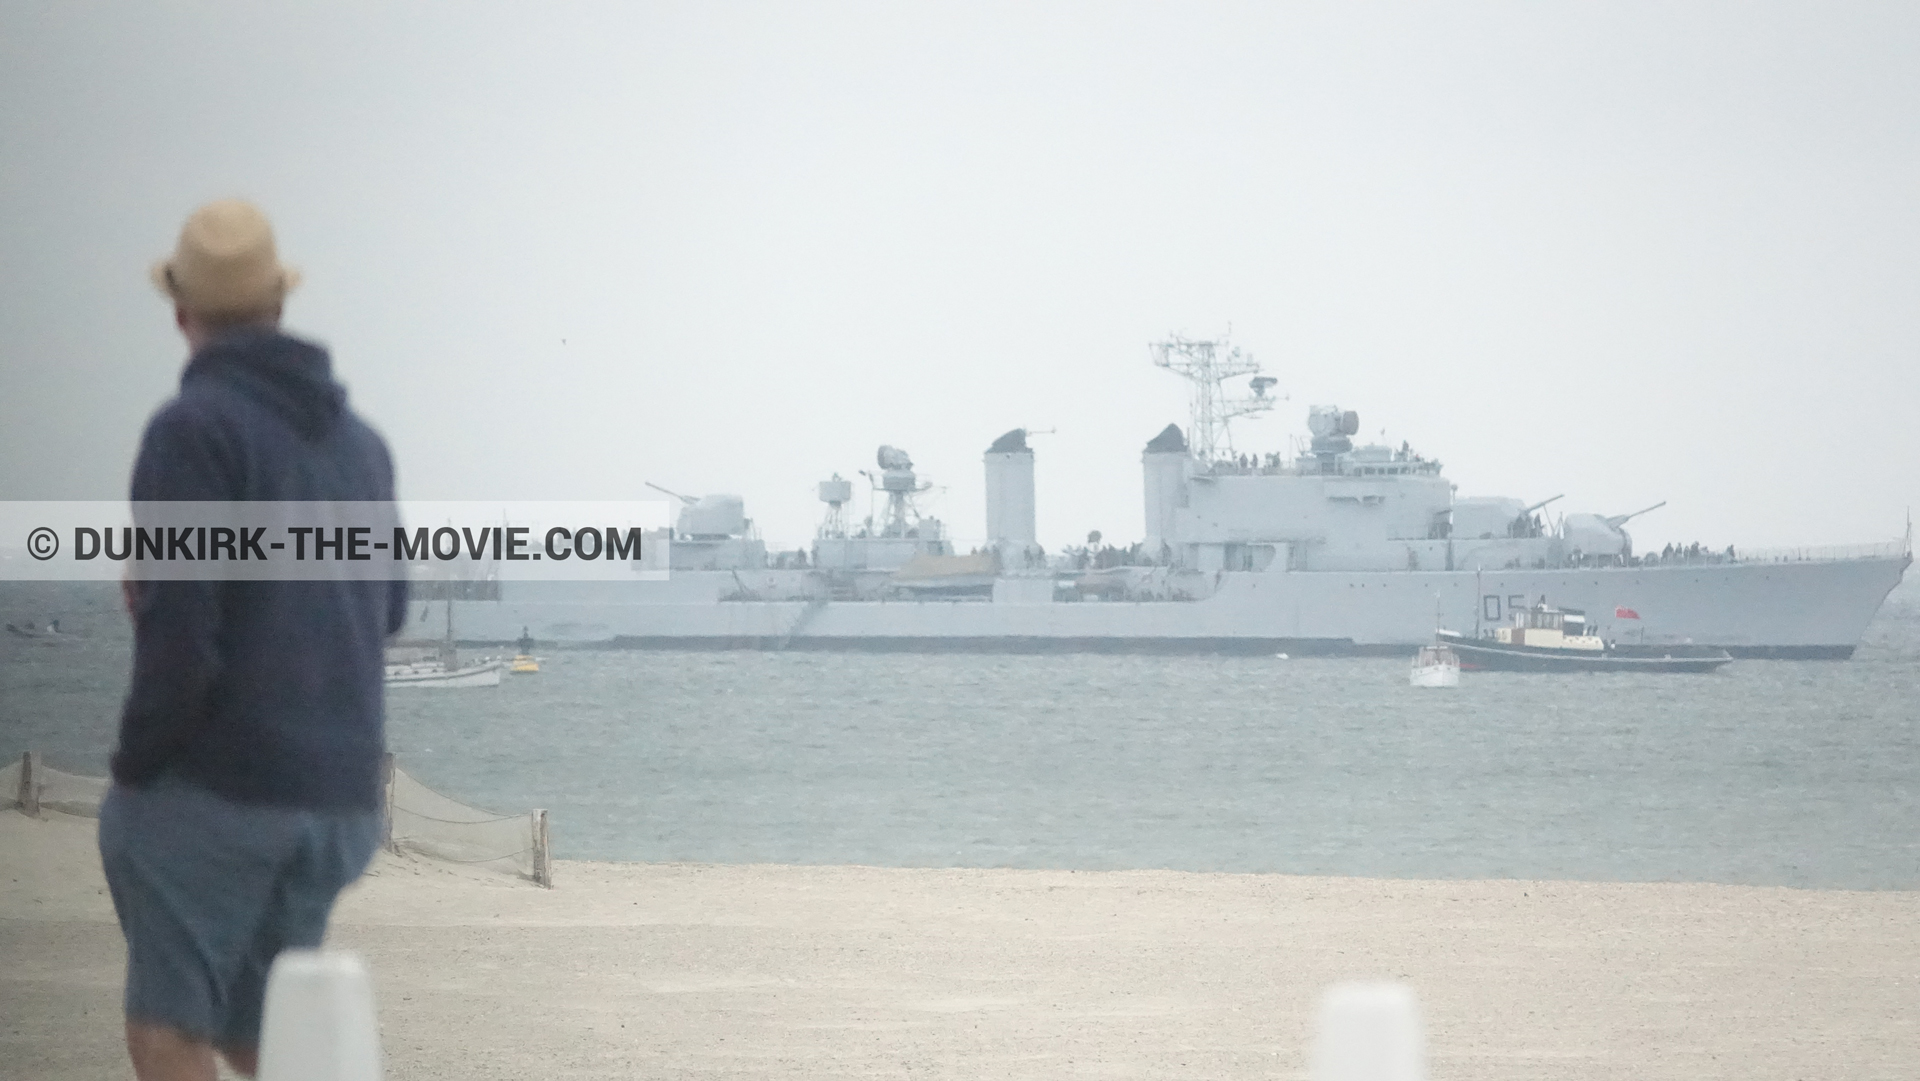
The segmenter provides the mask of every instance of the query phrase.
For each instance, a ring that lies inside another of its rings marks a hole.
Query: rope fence
[[[553,886],[546,810],[539,809],[517,814],[500,814],[467,805],[430,788],[397,767],[389,753],[385,765],[384,846],[394,853],[412,853],[440,861],[486,868],[531,880],[546,888]],[[48,811],[95,818],[111,782],[107,779],[70,773],[46,766],[38,752],[29,751],[0,769],[0,805],[37,818]]]
[[[447,862],[487,867],[527,878],[546,888],[552,886],[546,810],[539,809],[519,814],[500,814],[467,805],[428,787],[398,767],[390,754],[387,759],[387,847],[394,852],[412,852]]]
[[[23,813],[37,817],[45,810],[85,817],[98,817],[100,807],[110,783],[107,779],[69,773],[46,766],[38,752],[30,751],[0,769],[0,799],[4,799],[7,807],[20,809]]]

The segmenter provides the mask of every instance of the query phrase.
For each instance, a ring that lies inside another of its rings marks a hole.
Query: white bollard
[[[1332,985],[1322,996],[1310,1068],[1311,1081],[1426,1081],[1424,1036],[1414,995],[1406,984],[1349,982]]]
[[[349,952],[321,950],[287,950],[278,956],[271,969],[266,990],[258,1073],[259,1081],[383,1081],[378,1028],[369,974],[358,956]]]

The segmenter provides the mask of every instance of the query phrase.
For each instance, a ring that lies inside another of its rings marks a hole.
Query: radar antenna
[[[852,483],[844,479],[836,472],[830,480],[818,483],[818,497],[828,508],[816,535],[823,538],[843,538],[847,536],[846,505],[851,501],[853,488]]]
[[[930,490],[933,486],[916,475],[910,456],[904,450],[883,444],[876,453],[876,463],[881,471],[877,474],[866,470],[859,471],[870,480],[874,492],[884,492],[887,498],[887,508],[882,522],[876,526],[869,521],[869,527],[880,537],[903,537],[915,535],[922,517],[915,503],[915,497]]]
[[[1194,455],[1205,462],[1233,454],[1228,422],[1237,417],[1255,415],[1269,411],[1286,396],[1274,397],[1269,392],[1277,380],[1260,374],[1260,365],[1249,355],[1244,355],[1223,336],[1215,340],[1195,340],[1172,334],[1166,340],[1149,344],[1153,363],[1189,381],[1190,419],[1188,442]],[[1231,396],[1223,385],[1227,379],[1250,375],[1249,395]]]

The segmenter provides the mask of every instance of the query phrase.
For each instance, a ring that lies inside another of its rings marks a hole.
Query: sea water
[[[547,807],[556,856],[580,859],[1099,869],[1139,868],[1402,877],[1484,877],[1713,882],[1849,888],[1920,888],[1920,597],[1908,586],[1889,599],[1851,662],[1739,661],[1712,675],[1466,673],[1458,689],[1409,688],[1408,660],[629,651],[543,647],[541,672],[480,689],[392,689],[387,696],[390,745],[409,774],[461,800],[502,812]],[[52,646],[0,634],[0,755],[34,748],[59,769],[103,774],[127,680],[130,636],[114,595],[91,587],[0,585],[0,620],[59,619],[84,638]]]

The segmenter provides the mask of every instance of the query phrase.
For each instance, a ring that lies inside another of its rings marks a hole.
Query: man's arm
[[[221,665],[216,643],[221,620],[224,584],[216,581],[134,581],[128,597],[135,630],[134,671],[111,768],[116,782],[141,784],[160,774],[199,729],[208,715],[210,691]],[[131,494],[133,501],[223,501],[233,498],[233,481],[211,423],[176,402],[155,416],[146,430],[134,470]]]

